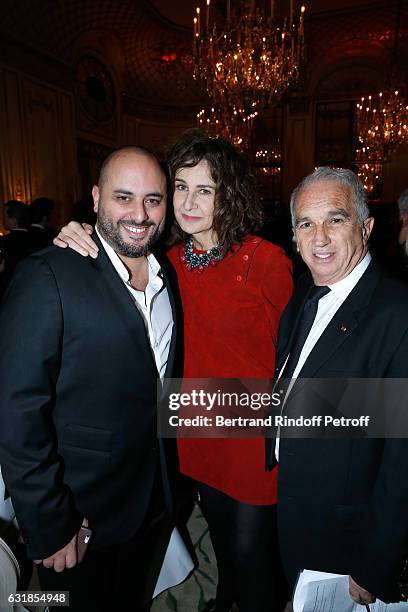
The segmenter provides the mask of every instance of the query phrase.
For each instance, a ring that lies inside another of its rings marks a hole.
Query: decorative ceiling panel
[[[2,15],[0,29],[72,66],[76,62],[77,44],[86,32],[99,30],[114,35],[121,46],[125,60],[125,67],[118,80],[123,86],[124,92],[128,97],[145,104],[190,110],[202,103],[203,98],[192,76],[191,31],[168,22],[145,0],[29,0],[2,0]],[[395,23],[395,4],[381,2],[349,12],[349,1],[344,0],[348,10],[312,14],[306,21],[307,63],[307,77],[303,84],[307,89],[309,82],[318,80],[309,77],[315,70],[324,70],[326,65],[354,56],[375,58],[380,68],[389,54]],[[406,51],[407,29],[407,3],[401,3],[405,7],[401,22],[401,49]],[[330,4],[330,8],[340,9],[343,3],[339,0]],[[122,68],[116,65],[109,67],[117,72]],[[186,7],[186,0],[182,0],[182,6]],[[196,0],[191,0],[192,8]]]
[[[389,53],[394,43],[394,39],[396,15],[395,8],[388,6],[387,8],[381,7],[375,9],[338,14],[334,20],[327,13],[323,16],[317,16],[307,22],[307,35],[308,55],[313,60],[324,58],[329,60],[333,57],[352,54],[365,55],[380,54],[384,56]],[[400,43],[406,38],[407,32],[406,27],[401,20],[403,26],[400,30]]]
[[[42,0],[40,11],[38,3],[32,0],[3,0],[1,28],[27,43],[43,50],[67,64],[74,62],[73,53],[76,39],[84,32],[98,29],[112,32],[121,42],[126,57],[126,93],[142,101],[166,105],[189,106],[197,104],[200,98],[198,89],[192,78],[191,59],[191,34],[169,26],[146,10],[142,2],[127,0]]]

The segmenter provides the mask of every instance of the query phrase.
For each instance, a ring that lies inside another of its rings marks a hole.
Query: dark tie
[[[310,290],[301,315],[293,335],[293,340],[288,359],[279,379],[279,389],[284,399],[292,377],[300,356],[303,347],[311,329],[317,313],[319,299],[329,292],[330,288],[326,286],[320,286],[318,287],[313,285]],[[266,469],[271,470],[277,463],[275,456],[276,432],[276,427],[271,429],[267,432],[266,451]],[[283,406],[281,406],[281,411],[283,410]],[[278,384],[277,380],[274,385]]]
[[[313,285],[309,291],[309,295],[304,305],[304,307],[293,336],[293,341],[288,359],[280,377],[287,379],[291,379],[297,364],[304,345],[311,329],[317,313],[319,299],[330,292],[330,288],[326,286],[317,286]]]

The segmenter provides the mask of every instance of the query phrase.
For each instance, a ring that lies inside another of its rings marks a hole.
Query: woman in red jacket
[[[274,374],[275,351],[279,318],[292,292],[291,265],[281,249],[253,234],[262,224],[262,207],[257,197],[253,178],[245,158],[228,141],[208,137],[197,130],[190,130],[183,135],[170,151],[169,165],[174,191],[173,197],[175,220],[172,235],[173,246],[167,253],[177,273],[184,315],[185,359],[184,378],[253,378],[271,379]],[[216,602],[207,604],[207,611],[228,612],[236,602],[241,612],[278,612],[283,609],[282,582],[276,524],[277,471],[266,472],[263,438],[240,439],[212,438],[179,438],[178,443],[181,472],[196,481],[202,510],[208,524],[216,556],[219,576]]]
[[[291,294],[292,284],[290,264],[280,248],[250,233],[260,228],[262,220],[262,210],[246,160],[231,144],[221,139],[209,138],[195,129],[186,133],[170,151],[168,160],[174,191],[173,201],[175,218],[173,229],[174,246],[167,253],[177,272],[184,314],[185,359],[184,378],[272,378],[279,317]],[[181,472],[197,481],[201,506],[208,523],[217,561],[219,576],[215,612],[228,611],[235,600],[241,612],[271,612],[279,609],[279,602],[273,603],[273,587],[279,563],[275,508],[277,497],[277,471],[265,472],[264,444],[261,438],[244,439],[210,438],[180,438],[178,443]]]

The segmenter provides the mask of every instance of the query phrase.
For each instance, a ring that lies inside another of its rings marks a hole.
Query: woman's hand
[[[75,221],[71,221],[61,229],[57,237],[53,241],[54,245],[63,248],[69,247],[83,256],[87,256],[89,255],[95,259],[98,255],[98,247],[90,236],[93,232],[93,227],[90,225],[85,223],[81,224]]]

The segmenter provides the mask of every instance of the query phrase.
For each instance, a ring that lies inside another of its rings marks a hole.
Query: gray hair
[[[400,213],[403,214],[408,213],[408,188],[402,191],[399,197],[398,201],[398,205]]]
[[[369,211],[367,203],[366,195],[363,184],[357,176],[351,170],[342,168],[335,168],[323,166],[318,168],[311,174],[305,177],[293,191],[290,200],[290,207],[292,222],[292,226],[295,227],[296,222],[295,207],[297,198],[300,192],[311,184],[318,182],[335,182],[349,188],[353,197],[356,212],[358,221],[361,226],[369,216]]]

